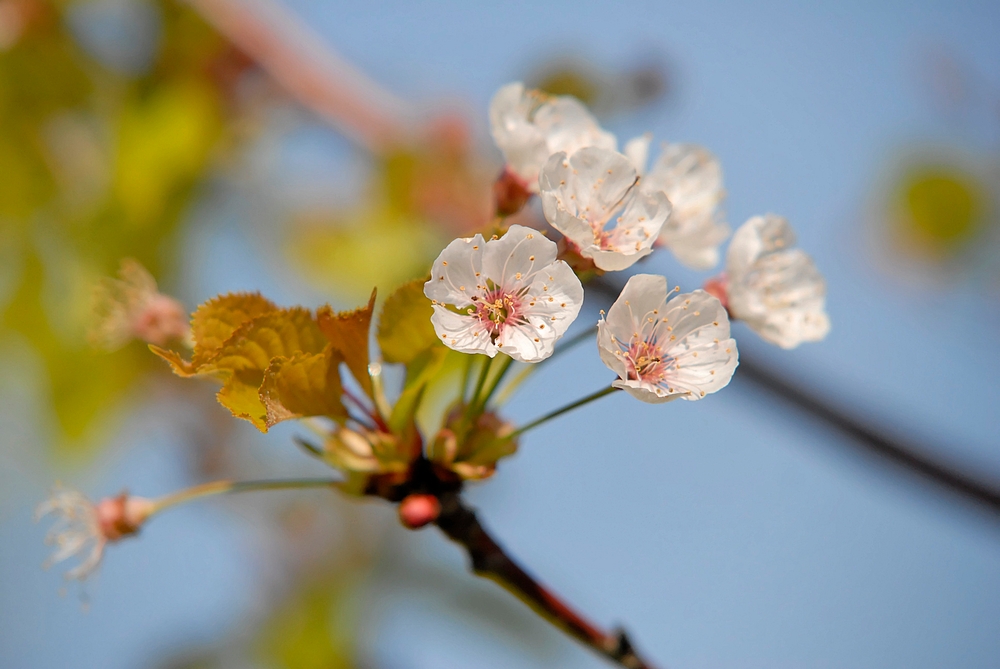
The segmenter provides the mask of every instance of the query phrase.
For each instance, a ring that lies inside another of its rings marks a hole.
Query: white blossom
[[[795,235],[786,219],[774,214],[752,217],[736,231],[727,252],[725,274],[721,282],[732,318],[744,321],[764,339],[784,348],[793,348],[806,341],[818,341],[825,337],[831,327],[825,309],[826,284],[810,256],[795,247]]]
[[[677,399],[698,400],[727,386],[738,363],[737,343],[730,337],[730,324],[725,309],[717,298],[701,290],[674,296],[670,301],[666,280],[663,276],[640,274],[631,277],[619,297],[598,324],[598,345],[602,361],[620,377],[612,384],[645,402],[656,403]]]
[[[536,90],[526,90],[521,82],[504,85],[493,97],[489,111],[492,137],[503,154],[508,169],[521,179],[528,190],[537,193],[539,172],[550,156],[561,151],[572,153],[581,148],[592,146],[615,150],[617,146],[617,137],[601,128],[597,121],[580,101],[570,96],[551,96]]]
[[[483,353],[493,358],[499,350],[520,362],[539,362],[553,353],[554,345],[577,316],[583,301],[583,288],[578,278],[565,262],[556,260],[557,245],[537,231],[523,226],[512,225],[504,236],[485,241],[481,235],[453,240],[442,252],[433,265],[431,279],[425,283],[424,293],[433,303],[432,323],[443,343],[452,349],[466,353]]]
[[[699,146],[687,144],[665,144],[658,159],[648,173],[643,174],[648,159],[650,135],[643,135],[628,142],[624,150],[642,177],[641,190],[650,193],[663,192],[669,200],[673,208],[672,214],[662,229],[658,241],[669,249],[681,263],[694,269],[707,270],[718,265],[720,257],[719,246],[731,233],[720,206],[725,196],[722,181],[722,172],[718,160],[707,150]]]
[[[583,257],[590,258],[599,269],[607,271],[623,270],[651,252],[653,244],[671,213],[671,205],[664,193],[648,192],[639,188],[639,177],[630,160],[624,155],[611,150],[589,147],[568,155],[562,152],[550,156],[539,179],[544,214],[549,223],[577,247]]]

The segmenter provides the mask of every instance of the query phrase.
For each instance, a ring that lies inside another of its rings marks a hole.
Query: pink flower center
[[[487,330],[494,341],[498,338],[504,326],[517,324],[525,321],[522,312],[522,295],[507,292],[502,289],[496,289],[489,292],[479,299],[473,298],[475,303],[475,315]]]
[[[642,341],[633,341],[625,355],[626,371],[630,380],[640,380],[655,385],[664,379],[668,370],[674,362],[670,356],[664,354],[659,346],[653,341],[640,340]]]

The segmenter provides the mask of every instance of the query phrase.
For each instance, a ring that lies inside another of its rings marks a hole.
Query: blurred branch
[[[255,61],[291,96],[368,150],[378,152],[396,144],[406,133],[409,113],[405,104],[337,55],[334,51],[279,3],[274,0],[187,0],[211,25]]]
[[[487,533],[473,510],[464,504],[458,492],[441,494],[441,513],[435,522],[446,535],[465,549],[477,574],[493,580],[514,594],[557,627],[608,659],[628,669],[654,669],[651,664],[639,656],[624,631],[607,632],[601,629],[578,614],[537,581],[504,552],[503,548]]]
[[[849,438],[857,450],[933,485],[940,491],[945,491],[971,502],[1000,518],[1000,485],[977,476],[964,467],[959,467],[931,454],[945,452],[946,449],[925,444],[918,446],[905,437],[877,427],[885,422],[880,420],[868,421],[851,414],[848,410],[836,406],[817,393],[800,384],[791,381],[741,349],[739,366],[733,380],[738,384],[751,384],[777,398],[811,418],[820,422]],[[591,282],[590,286],[610,302],[618,297],[621,290],[604,276]]]

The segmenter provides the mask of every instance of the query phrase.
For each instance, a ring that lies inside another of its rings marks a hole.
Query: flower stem
[[[480,397],[488,376],[494,358],[486,357],[482,365],[473,394],[468,404],[467,416],[471,416],[479,402]]]
[[[609,386],[546,414],[517,429],[503,438],[507,440],[514,439],[531,429],[572,410],[603,397],[620,389],[613,386]]]
[[[596,333],[596,326],[585,330],[562,342],[558,346],[550,357],[538,363],[527,365],[514,376],[501,391],[493,405],[502,406],[508,401],[516,389],[532,374],[544,365],[557,357],[561,354],[593,338]]]
[[[339,481],[332,479],[279,479],[272,480],[232,481],[228,480],[216,481],[195,486],[168,494],[155,500],[150,516],[169,508],[211,495],[280,489],[299,489],[331,487]]]
[[[481,397],[477,408],[476,409],[480,414],[495,392],[502,380],[514,361],[511,357],[505,355],[498,365],[499,369],[494,376],[485,392]]]

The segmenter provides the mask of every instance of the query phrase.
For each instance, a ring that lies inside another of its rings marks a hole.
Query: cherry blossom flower
[[[621,377],[612,384],[645,402],[658,403],[677,399],[698,400],[725,387],[729,382],[738,363],[737,343],[730,337],[729,321],[725,310],[717,298],[701,290],[675,296],[669,300],[666,279],[661,276],[639,274],[631,277],[619,297],[598,324],[598,345],[602,361]]]
[[[185,309],[176,299],[158,292],[156,281],[145,268],[135,260],[123,259],[118,279],[106,278],[96,287],[93,300],[93,318],[88,332],[90,341],[95,347],[110,351],[120,348],[134,338],[160,346],[176,340],[185,340],[189,335],[189,325]]]
[[[571,153],[583,147],[594,146],[613,150],[617,149],[617,138],[603,129],[580,101],[570,96],[551,96],[536,90],[526,90],[521,82],[504,85],[493,97],[489,111],[492,137],[503,154],[509,171],[523,182],[524,187],[531,192],[539,192],[538,175],[543,166],[552,154],[562,151]]]
[[[578,248],[581,255],[592,260],[598,269],[609,271],[623,270],[651,252],[653,244],[671,213],[671,204],[663,193],[648,191],[638,188],[639,176],[627,156],[611,150],[589,147],[568,155],[562,151],[550,157],[539,179],[544,214],[549,223]],[[613,220],[613,228],[607,226]]]
[[[648,173],[644,173],[648,158],[651,137],[647,134],[627,142],[625,152],[642,178],[640,188],[647,193],[663,192],[673,207],[671,216],[663,227],[657,242],[667,247],[681,263],[694,269],[707,270],[718,265],[720,257],[719,246],[731,233],[719,206],[726,195],[722,183],[722,171],[717,159],[707,150],[699,146],[687,144],[666,144],[658,159]]]
[[[35,514],[36,521],[49,514],[57,514],[57,519],[46,535],[46,543],[55,546],[55,551],[46,561],[45,568],[76,556],[80,558],[79,563],[65,574],[66,578],[83,581],[99,567],[107,543],[117,541],[136,532],[153,510],[153,503],[147,499],[123,494],[113,498],[107,498],[96,504],[80,492],[73,489],[57,486],[51,496],[37,507]]]
[[[723,297],[733,318],[744,321],[764,339],[783,348],[794,348],[803,342],[823,340],[831,327],[825,309],[826,285],[811,257],[800,249],[794,248],[796,236],[785,218],[771,214],[751,218],[736,231],[727,252],[725,274],[706,285],[706,289]]]
[[[504,236],[485,241],[481,235],[453,240],[442,252],[433,265],[431,279],[425,283],[424,293],[432,301],[434,313],[431,319],[438,336],[449,348],[466,353],[484,353],[492,358],[500,351],[521,362],[539,362],[553,353],[555,343],[577,317],[583,301],[583,287],[566,262],[556,260],[557,245],[535,230],[513,224]]]

